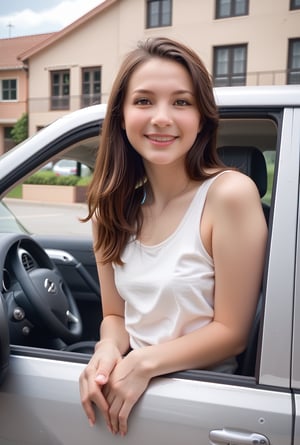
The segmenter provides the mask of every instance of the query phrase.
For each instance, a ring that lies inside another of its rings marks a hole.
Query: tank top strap
[[[186,219],[193,220],[199,228],[199,222],[201,219],[208,191],[213,182],[219,177],[225,173],[233,171],[231,170],[225,170],[206,180],[201,184],[196,192],[194,197],[191,203],[188,211],[186,214]]]

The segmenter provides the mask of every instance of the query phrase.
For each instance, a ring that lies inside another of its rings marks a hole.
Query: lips
[[[146,135],[147,138],[153,142],[162,143],[166,143],[174,141],[176,138],[176,136],[166,135],[154,135],[150,134],[152,135]]]

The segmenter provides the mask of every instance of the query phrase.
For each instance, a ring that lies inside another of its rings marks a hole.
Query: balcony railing
[[[50,97],[30,98],[28,99],[29,109],[29,113],[42,113],[46,112],[59,111],[72,111],[92,105],[100,103],[105,103],[108,99],[108,94],[104,94],[100,95],[96,95],[90,96],[86,95],[72,96],[54,96]]]
[[[214,81],[215,86],[228,86],[251,85],[274,85],[295,84],[300,84],[300,69],[298,70],[281,70],[273,71],[275,70],[264,71],[248,72],[244,74],[235,75],[233,74],[216,78]]]
[[[273,85],[296,84],[300,84],[300,69],[298,70],[280,70],[274,71],[276,70],[253,72],[247,72],[247,85]]]
[[[38,113],[56,111],[73,111],[88,106],[99,103],[106,103],[108,99],[108,93],[103,93],[100,95],[96,95],[90,96],[86,95],[53,97],[29,98],[28,102],[29,106],[29,113]],[[289,84],[300,84],[300,70],[294,70],[289,72],[286,70],[273,70],[268,71],[264,71],[248,72],[243,83],[239,77],[238,85],[285,85],[289,79]],[[232,86],[238,84],[235,82],[226,82],[226,77],[223,80],[223,85],[228,85]],[[218,81],[216,85],[221,86],[222,82]]]

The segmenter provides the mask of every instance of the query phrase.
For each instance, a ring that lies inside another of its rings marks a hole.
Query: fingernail
[[[106,381],[106,377],[104,375],[100,374],[99,374],[95,377],[95,381],[101,384],[101,383],[105,383]]]
[[[94,426],[94,422],[89,418],[88,419],[89,424],[92,428]]]

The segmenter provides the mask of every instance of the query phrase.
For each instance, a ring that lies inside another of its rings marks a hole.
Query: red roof
[[[22,53],[31,49],[45,41],[56,33],[49,33],[47,34],[42,34],[11,38],[0,39],[0,70],[7,69],[19,69],[24,66],[23,62],[18,59],[18,56]]]

